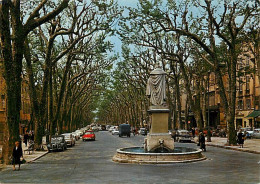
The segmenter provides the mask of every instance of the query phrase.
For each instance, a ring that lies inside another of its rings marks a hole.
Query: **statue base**
[[[151,115],[151,128],[150,133],[168,133],[168,124],[169,112],[170,112],[167,106],[150,106],[150,109],[148,111]]]
[[[174,148],[174,141],[171,137],[168,132],[168,126],[169,110],[167,106],[150,106],[149,111],[148,111],[151,115],[151,128],[150,132],[145,140],[145,150],[149,152],[155,151],[157,149],[165,149],[171,152]]]

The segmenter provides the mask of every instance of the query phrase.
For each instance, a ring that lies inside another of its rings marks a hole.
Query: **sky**
[[[113,52],[110,53],[112,54],[119,53],[117,54],[121,55],[121,49],[122,43],[119,37],[117,36],[113,36],[109,38],[113,45],[114,45]],[[118,5],[121,7],[125,6],[126,7],[136,8],[138,3],[138,0],[118,0]],[[125,10],[123,13],[124,17],[125,16],[127,15],[127,11]]]

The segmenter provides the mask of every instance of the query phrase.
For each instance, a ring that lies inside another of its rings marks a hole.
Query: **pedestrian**
[[[15,165],[18,164],[19,166],[18,170],[20,170],[21,160],[20,161],[21,157],[23,160],[23,153],[22,148],[19,142],[17,141],[16,140],[15,145],[13,149],[12,158],[13,171],[14,171],[16,170]]]
[[[135,134],[138,135],[139,135],[138,128],[136,126],[135,130]]]
[[[134,137],[136,133],[135,132],[135,127],[134,126],[132,130]]]
[[[199,143],[200,149],[202,149],[205,153],[206,151],[205,139],[205,135],[201,132],[200,131],[199,139]]]
[[[240,130],[237,136],[237,141],[241,149],[242,148],[243,148],[244,141],[244,137],[245,137],[243,133],[242,134],[242,130]]]
[[[28,132],[26,132],[24,136],[24,139],[25,147],[27,147],[28,138],[29,138]]]
[[[194,139],[195,136],[195,128],[193,126],[192,131],[192,135]]]
[[[33,142],[34,140],[34,132],[32,130],[31,139]]]

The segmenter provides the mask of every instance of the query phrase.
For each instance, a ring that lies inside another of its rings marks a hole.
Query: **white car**
[[[66,133],[61,135],[64,135],[65,140],[67,144],[67,146],[72,146],[70,147],[74,146],[76,141],[75,140],[75,139],[71,133]]]
[[[260,139],[260,129],[254,129],[252,137],[258,139]]]
[[[76,141],[78,141],[80,139],[80,135],[78,133],[74,132],[72,132],[72,134]]]
[[[180,142],[183,141],[187,141],[191,142],[192,140],[192,136],[191,136],[189,131],[187,130],[177,130],[176,135],[176,141]]]
[[[117,129],[118,131],[118,126],[112,126],[109,128],[109,132],[113,132],[112,131]]]
[[[75,132],[81,136],[85,133],[84,132],[83,130],[76,130]]]
[[[119,135],[119,130],[115,129],[112,131],[112,135]]]
[[[254,130],[253,132],[251,129],[252,128],[246,127],[242,128],[240,128],[240,129],[244,135],[245,131],[246,133],[246,138],[252,138]]]

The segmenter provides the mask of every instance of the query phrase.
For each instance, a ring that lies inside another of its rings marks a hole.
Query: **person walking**
[[[192,131],[192,135],[194,139],[195,136],[195,128],[193,126]]]
[[[237,136],[238,143],[241,149],[242,147],[243,149],[244,140],[244,136],[241,130],[240,130]]]
[[[29,138],[28,132],[26,132],[24,136],[24,139],[25,147],[27,147],[27,143]]]
[[[13,149],[12,158],[13,171],[17,170],[16,169],[15,166],[17,163],[19,166],[18,170],[20,170],[21,160],[19,159],[23,158],[23,153],[22,148],[19,142],[17,141],[16,140],[15,145]]]
[[[202,149],[205,153],[206,151],[205,139],[205,135],[201,132],[200,131],[199,139],[199,143],[200,149]]]

